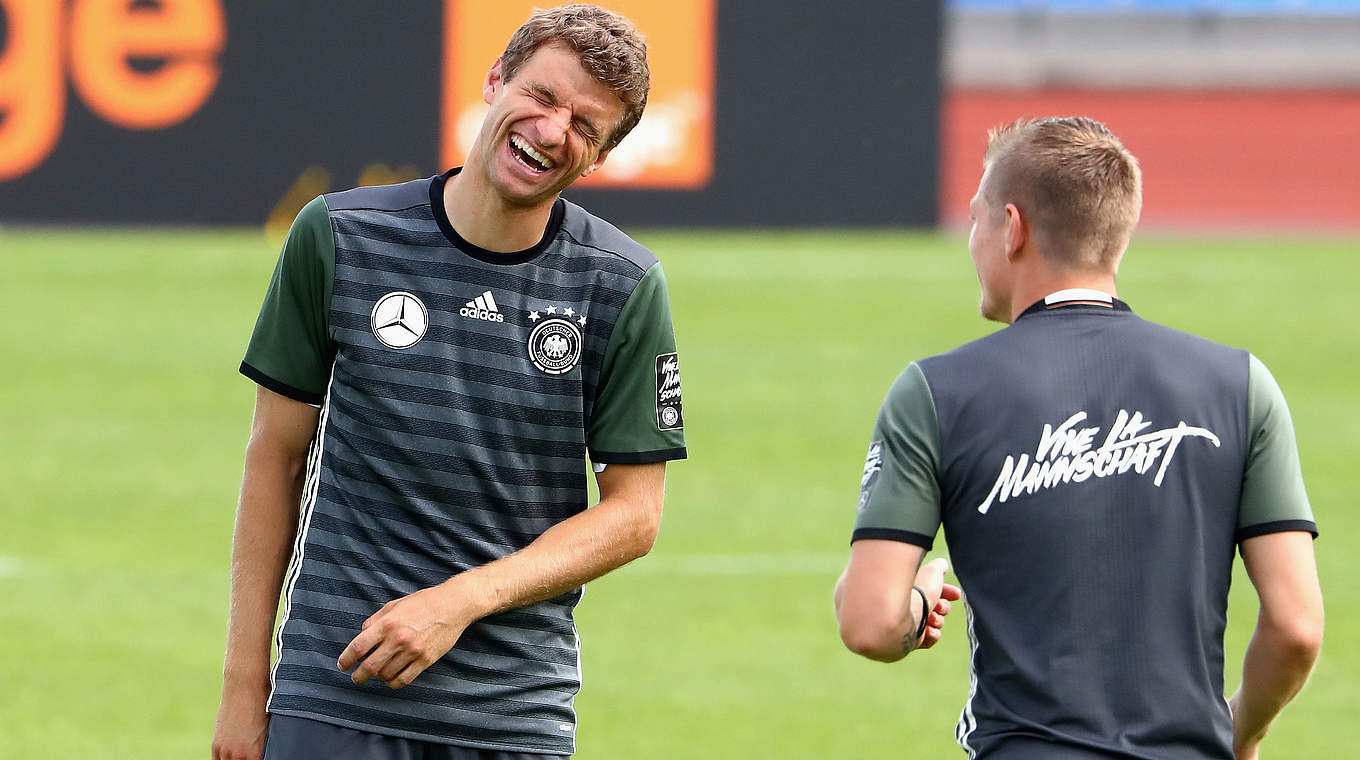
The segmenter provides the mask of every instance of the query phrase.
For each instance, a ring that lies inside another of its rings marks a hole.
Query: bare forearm
[[[233,539],[230,606],[227,646],[224,668],[225,686],[250,684],[257,687],[268,679],[271,636],[280,592],[295,535],[305,462],[299,459],[289,461],[253,446],[247,452],[245,472]]]
[[[1311,533],[1303,531],[1288,531],[1257,536],[1241,542],[1241,551],[1247,571],[1261,601],[1256,627],[1244,659],[1242,688],[1229,700],[1234,716],[1234,749],[1239,760],[1255,760],[1260,741],[1275,718],[1305,683],[1321,648],[1324,626],[1323,600],[1316,570]]]
[[[850,563],[837,583],[833,599],[842,642],[856,654],[881,662],[895,662],[918,648],[930,648],[940,640],[942,627],[953,600],[961,598],[960,588],[943,582],[948,563],[942,557],[921,565],[924,549],[894,541],[867,539],[853,542]]]
[[[469,624],[487,615],[558,596],[649,552],[659,527],[664,486],[664,463],[612,466],[598,477],[602,499],[596,506],[552,526],[522,550],[472,570],[459,573],[438,586],[423,589],[389,602],[362,623],[361,629],[338,658],[337,665],[343,672],[354,668],[351,678],[360,685],[376,675],[394,689],[408,685],[455,644]]]
[[[1320,643],[1264,624],[1259,624],[1245,654],[1242,686],[1233,699],[1235,744],[1239,747],[1254,747],[1265,735],[1272,722],[1305,684],[1316,660]]]
[[[480,617],[561,595],[646,554],[654,543],[659,526],[659,510],[651,510],[629,500],[620,498],[602,501],[597,505],[551,527],[521,551],[456,576],[444,585],[464,599]]]
[[[843,641],[849,649],[867,658],[882,662],[894,662],[906,656],[913,647],[924,600],[917,602],[914,592],[903,596],[874,593],[871,600],[865,592],[870,590],[865,588],[857,594],[847,589],[846,576],[837,585],[835,597],[837,617]]]

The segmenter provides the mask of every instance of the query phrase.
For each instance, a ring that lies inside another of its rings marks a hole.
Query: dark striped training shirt
[[[1317,531],[1302,480],[1289,412],[1278,386],[1263,364],[1244,352],[1145,321],[1109,294],[1065,290],[1037,303],[1005,329],[941,355],[910,364],[887,394],[871,439],[853,539],[887,539],[929,547],[942,525],[954,570],[965,593],[971,653],[969,692],[955,735],[970,758],[1042,757],[1048,760],[1231,760],[1232,723],[1223,696],[1223,639],[1235,546],[1252,537],[1279,531]]]
[[[312,449],[292,567],[288,575],[269,710],[384,734],[479,748],[557,754],[573,753],[579,649],[572,613],[581,589],[476,621],[449,652],[404,689],[394,691],[376,679],[356,687],[335,661],[366,619],[383,604],[519,550],[554,524],[587,508],[586,456],[598,465],[651,463],[685,457],[679,374],[664,276],[657,258],[620,231],[569,202],[558,200],[540,244],[514,255],[484,251],[463,240],[447,221],[441,200],[447,175],[390,186],[362,188],[316,198],[300,212],[283,250],[240,371],[273,392],[321,406],[320,423]]]

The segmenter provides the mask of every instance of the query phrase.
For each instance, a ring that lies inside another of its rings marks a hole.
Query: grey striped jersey
[[[558,754],[573,753],[579,648],[572,615],[580,590],[474,622],[450,652],[401,691],[374,680],[357,687],[335,662],[365,619],[385,603],[522,548],[552,525],[587,508],[586,457],[599,464],[651,463],[685,457],[679,374],[664,274],[656,258],[611,225],[560,199],[539,245],[514,255],[480,250],[457,235],[443,211],[444,175],[393,186],[362,188],[316,198],[298,215],[280,258],[240,371],[271,391],[321,406],[285,597],[269,710],[378,733],[479,748]]]

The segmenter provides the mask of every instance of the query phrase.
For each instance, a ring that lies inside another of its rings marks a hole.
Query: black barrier
[[[293,0],[287,3],[174,0],[72,3],[0,0],[0,222],[151,223],[286,223],[301,204],[319,192],[431,174],[440,169],[441,101],[447,5],[437,2],[386,4],[355,0]],[[937,221],[940,3],[900,3],[883,0],[806,4],[767,0],[717,0],[712,170],[705,187],[693,190],[572,189],[567,196],[624,225],[930,225]],[[143,23],[140,35],[123,34],[123,23]]]

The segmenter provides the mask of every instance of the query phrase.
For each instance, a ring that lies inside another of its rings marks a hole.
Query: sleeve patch
[[[663,431],[683,429],[683,421],[680,377],[677,352],[658,355],[655,360],[656,380],[656,407],[658,428]]]
[[[869,447],[864,467],[858,504],[858,509],[862,511],[868,503],[874,486],[882,469],[883,459],[883,440],[872,441]]]

